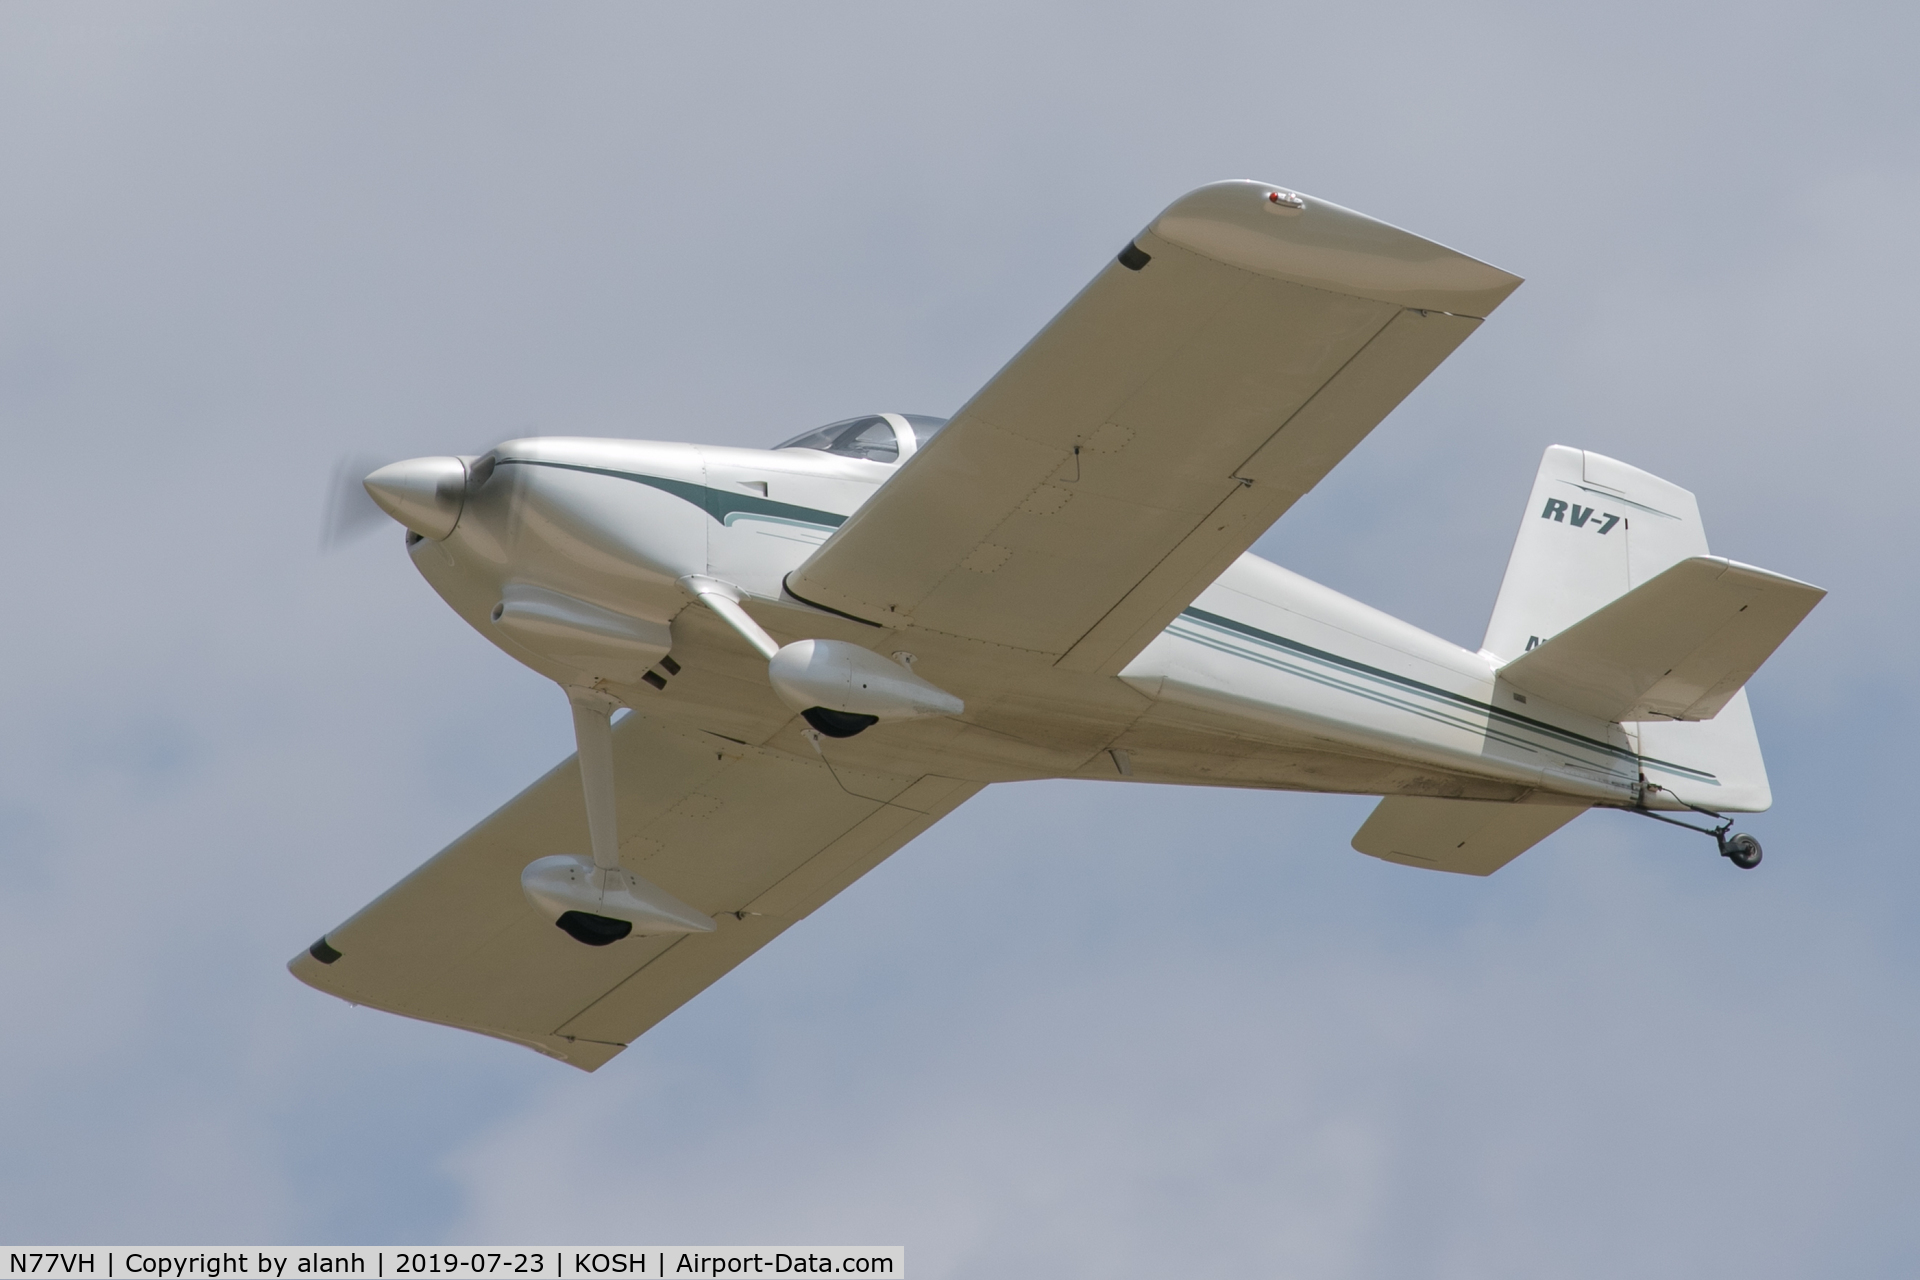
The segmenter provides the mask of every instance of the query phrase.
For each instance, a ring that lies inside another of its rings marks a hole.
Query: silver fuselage
[[[1601,722],[1506,690],[1492,656],[1467,650],[1249,554],[1243,556],[1115,677],[1063,672],[1043,657],[918,630],[905,637],[810,606],[784,591],[784,578],[896,472],[897,466],[801,449],[761,450],[588,438],[528,438],[499,445],[490,477],[469,496],[454,529],[445,539],[409,538],[419,571],[463,618],[518,661],[563,684],[579,685],[584,674],[508,635],[492,620],[505,591],[531,585],[670,631],[673,673],[631,683],[596,682],[632,708],[721,741],[799,750],[792,712],[773,696],[761,658],[691,598],[680,581],[701,574],[735,585],[751,615],[779,641],[835,637],[882,651],[911,644],[921,673],[966,701],[961,717],[883,727],[833,747],[842,764],[901,770],[907,761],[977,782],[1072,777],[1372,794],[1406,794],[1508,800],[1542,792],[1611,805],[1635,804],[1643,778],[1669,790],[1644,797],[1653,807],[1672,807],[1668,795],[1729,811],[1766,806],[1699,769],[1642,755],[1635,727]]]

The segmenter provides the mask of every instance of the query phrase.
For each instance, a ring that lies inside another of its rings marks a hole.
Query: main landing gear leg
[[[631,935],[711,933],[716,928],[713,919],[639,875],[621,867],[618,838],[611,715],[618,705],[612,698],[589,688],[567,688],[573,712],[579,767],[592,856],[557,854],[535,860],[521,874],[522,889],[531,903],[574,940],[593,947],[609,945]]]
[[[1762,862],[1762,846],[1756,838],[1746,833],[1729,834],[1734,820],[1720,813],[1691,804],[1674,796],[1676,800],[1690,810],[1719,820],[1719,825],[1712,827],[1700,826],[1653,812],[1642,806],[1637,806],[1627,811],[1662,822],[1711,836],[1715,839],[1720,855],[1728,859],[1737,867],[1748,870],[1756,868]],[[1645,791],[1666,790],[1654,784],[1645,784]]]

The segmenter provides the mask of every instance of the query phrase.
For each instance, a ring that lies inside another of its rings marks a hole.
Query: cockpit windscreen
[[[925,447],[929,440],[949,423],[951,419],[912,414],[899,415],[911,425],[918,447]]]
[[[775,447],[781,449],[800,448],[817,450],[843,456],[891,464],[898,460],[899,448],[893,427],[883,416],[870,415],[836,422],[793,438]],[[946,419],[910,414],[901,416],[911,425],[917,445],[922,445],[948,423]]]

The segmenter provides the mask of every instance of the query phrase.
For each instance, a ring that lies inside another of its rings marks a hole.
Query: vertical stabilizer
[[[1482,647],[1497,663],[1508,663],[1683,560],[1710,554],[1696,499],[1690,491],[1603,455],[1558,445],[1547,448],[1534,483]],[[1770,806],[1770,790],[1744,689],[1712,719],[1694,722],[1642,721],[1626,726],[1641,753],[1646,779],[1693,804],[1724,810],[1757,811]],[[1648,795],[1651,806],[1665,805],[1658,792]]]
[[[1557,445],[1547,448],[1536,478],[1482,648],[1502,662],[1511,660],[1684,559],[1709,553],[1694,494],[1630,465],[1590,452]]]

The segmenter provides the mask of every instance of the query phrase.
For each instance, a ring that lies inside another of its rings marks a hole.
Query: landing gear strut
[[[1719,820],[1718,826],[1708,827],[1682,821],[1653,812],[1642,806],[1637,806],[1629,810],[1642,816],[1714,837],[1720,854],[1739,868],[1748,870],[1756,868],[1762,862],[1762,846],[1756,838],[1746,833],[1729,834],[1734,820],[1720,813],[1689,803],[1674,795],[1676,800],[1690,810]],[[1667,790],[1654,784],[1645,784],[1646,791]]]

